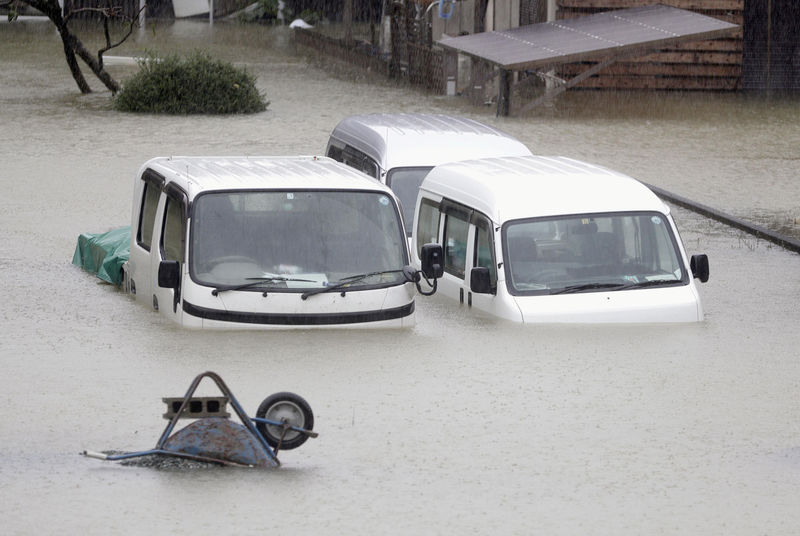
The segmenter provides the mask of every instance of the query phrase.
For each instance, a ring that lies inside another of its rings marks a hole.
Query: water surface
[[[3,287],[0,391],[7,407],[0,431],[5,448],[0,463],[0,510],[6,534],[278,533],[315,534],[793,534],[800,521],[800,359],[799,256],[679,208],[674,211],[689,253],[709,253],[712,280],[700,287],[708,319],[702,324],[669,326],[518,326],[469,312],[439,297],[417,299],[417,327],[400,331],[302,331],[207,333],[182,330],[70,264],[78,234],[129,224],[133,181],[139,167],[151,157],[168,155],[319,154],[337,121],[355,112],[454,112],[496,125],[518,137],[536,153],[565,155],[602,164],[714,207],[776,226],[798,217],[800,106],[796,101],[767,101],[732,95],[571,93],[552,107],[522,117],[496,118],[493,110],[391,84],[346,68],[334,68],[295,46],[285,29],[185,22],[141,32],[114,55],[207,48],[216,56],[248,65],[271,103],[267,112],[251,116],[171,117],[119,114],[110,110],[109,95],[93,79],[94,95],[80,96],[63,60],[57,35],[46,23],[0,24],[0,181],[0,279]],[[153,447],[164,428],[162,397],[182,395],[196,373],[218,371],[251,415],[265,396],[284,389],[304,395],[313,407],[320,437],[280,456],[284,466],[274,471],[231,470],[159,471],[82,458],[80,450],[141,450]],[[133,70],[120,64],[112,72],[123,80]]]

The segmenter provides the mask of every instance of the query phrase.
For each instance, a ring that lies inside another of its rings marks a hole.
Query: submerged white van
[[[178,157],[152,159],[142,166],[135,180],[129,258],[123,269],[123,286],[142,302],[181,325],[192,328],[247,328],[332,326],[349,327],[404,327],[414,323],[416,272],[410,267],[407,243],[396,198],[389,188],[338,162],[324,157]]]
[[[332,131],[326,149],[327,156],[351,166],[388,185],[399,198],[409,236],[419,186],[427,174],[434,166],[448,162],[487,157],[532,155],[530,150],[518,140],[500,130],[468,118],[437,114],[396,113],[355,115],[343,119]]]
[[[606,322],[694,322],[703,320],[703,309],[694,279],[708,280],[708,260],[705,254],[688,258],[668,206],[639,181],[601,167],[563,157],[530,156],[475,160],[439,165],[428,174],[420,187],[412,233],[412,255],[419,264],[423,245],[431,242],[443,245],[443,275],[438,282],[438,292],[467,305],[503,318],[523,323]]]

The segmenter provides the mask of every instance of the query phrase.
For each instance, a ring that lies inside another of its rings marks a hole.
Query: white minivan
[[[162,157],[146,161],[135,178],[130,234],[130,257],[123,267],[123,287],[143,303],[184,327],[226,329],[290,327],[400,327],[413,325],[417,274],[409,264],[408,244],[396,198],[389,188],[338,162],[325,157]]]
[[[607,322],[695,322],[704,319],[695,277],[704,283],[708,278],[708,260],[706,255],[687,256],[668,206],[644,185],[634,179],[602,167],[562,157],[533,156],[494,158],[450,163],[438,166],[428,173],[419,190],[411,242],[414,261],[420,263],[425,243],[442,244],[444,274],[438,281],[438,292],[471,307],[521,323]]]
[[[500,156],[518,156],[531,155],[530,150],[522,143],[503,131],[468,118],[438,114],[400,113],[385,114],[356,115],[348,117],[337,124],[330,135],[326,150],[327,156],[351,166],[388,185],[399,199],[409,236],[418,189],[426,175],[434,166],[448,162],[470,159]]]

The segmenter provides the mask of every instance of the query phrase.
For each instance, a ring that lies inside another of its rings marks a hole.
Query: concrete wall
[[[438,16],[438,6],[434,4],[429,13],[432,24],[432,37],[434,42],[441,38],[443,34],[455,36],[465,33],[474,33],[475,23],[474,17],[475,7],[475,0],[462,0],[456,2],[453,14],[450,19],[444,20]],[[520,2],[529,0],[488,0],[485,24],[487,31],[508,29],[518,27],[520,19]]]

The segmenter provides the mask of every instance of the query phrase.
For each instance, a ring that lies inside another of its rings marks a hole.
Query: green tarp
[[[92,234],[84,233],[79,236],[72,263],[96,275],[101,279],[118,286],[122,283],[122,266],[130,257],[130,225],[103,233]]]

